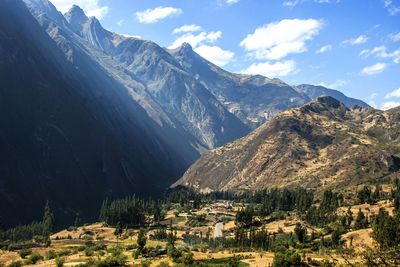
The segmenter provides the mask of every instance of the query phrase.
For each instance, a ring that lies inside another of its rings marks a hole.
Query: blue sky
[[[63,13],[73,4],[78,4],[90,15],[98,17],[105,28],[118,33],[150,39],[165,47],[175,47],[185,41],[191,43],[196,52],[213,62],[232,72],[260,74],[270,77],[277,77],[290,84],[294,85],[303,83],[320,84],[340,90],[347,95],[361,99],[378,108],[389,108],[400,104],[400,0],[51,0]]]

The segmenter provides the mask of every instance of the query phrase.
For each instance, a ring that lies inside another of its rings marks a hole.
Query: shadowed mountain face
[[[21,1],[11,0],[0,1],[0,146],[1,150],[0,171],[0,219],[3,226],[27,222],[33,219],[39,219],[46,200],[50,200],[60,223],[67,218],[73,219],[79,211],[85,219],[96,218],[99,205],[104,198],[135,194],[155,195],[177,177],[187,166],[180,150],[173,147],[161,136],[170,134],[168,127],[156,123],[130,96],[129,92],[100,68],[93,67],[96,63],[86,57],[82,51],[61,37],[57,37],[58,44],[62,44],[69,54],[64,54],[56,44],[40,26]],[[185,145],[185,139],[181,139],[181,144]]]
[[[258,189],[268,187],[275,187],[300,186],[320,190],[326,188],[343,187],[364,182],[368,179],[377,179],[398,173],[400,168],[399,147],[400,135],[399,118],[400,114],[398,109],[385,112],[357,107],[349,110],[345,105],[330,97],[322,97],[303,106],[280,113],[273,119],[245,137],[210,152],[197,161],[174,186],[181,185],[191,187],[201,191]]]

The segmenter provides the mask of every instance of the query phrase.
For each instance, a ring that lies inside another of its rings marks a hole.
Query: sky
[[[321,85],[339,90],[349,96],[363,100],[375,108],[384,109],[400,106],[400,0],[50,0],[61,12],[65,12],[74,4],[81,6],[89,16],[96,16],[106,29],[118,33],[151,40],[166,48],[176,48],[184,42],[190,43],[195,51],[207,59],[229,71],[237,73],[259,74],[272,78],[278,77],[290,85],[309,84]]]

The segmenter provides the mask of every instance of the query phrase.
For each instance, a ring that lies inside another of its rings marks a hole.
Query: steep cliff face
[[[270,119],[279,112],[295,106],[303,104],[310,99],[301,95],[290,86],[278,79],[271,79],[258,75],[253,76],[249,75],[239,75],[228,72],[209,62],[193,51],[189,44],[184,44],[180,47],[169,51],[185,70],[189,73],[205,86],[209,91],[213,93],[216,97],[225,107],[239,118],[245,124],[254,129]]]
[[[399,150],[399,110],[393,110],[385,112],[376,110],[359,108],[349,109],[344,105],[331,97],[322,97],[303,106],[283,112],[267,123],[245,137],[210,152],[197,161],[174,186],[181,185],[191,187],[202,191],[219,190],[233,190],[256,189],[275,186],[281,187],[298,186],[320,190],[329,187],[345,186],[364,182],[368,179],[375,179],[398,173],[400,167]]]
[[[155,195],[178,176],[187,165],[179,151],[164,140],[163,133],[168,133],[150,117],[146,111],[131,98],[129,92],[100,68],[93,67],[93,61],[87,58],[83,50],[78,49],[79,44],[72,44],[59,33],[64,30],[47,24],[52,31],[54,40],[43,30],[22,2],[18,0],[5,0],[0,2],[0,144],[1,151],[0,170],[0,220],[3,226],[39,220],[46,199],[50,201],[60,222],[74,218],[79,211],[86,220],[96,218],[99,205],[105,197],[119,197],[132,194]],[[50,15],[63,22],[63,17],[54,12]],[[42,16],[42,22],[48,21]]]
[[[231,73],[224,70],[206,60],[193,51],[189,44],[184,44],[180,47],[169,51],[186,71],[190,73],[217,97],[216,98],[244,123],[253,129],[259,126],[272,118],[279,112],[304,104],[312,99],[324,96],[331,96],[342,102],[348,107],[356,105],[363,107],[368,107],[368,105],[362,101],[350,98],[338,91],[319,86],[303,85],[293,87],[278,79],[271,79],[258,75],[240,75]]]
[[[65,16],[75,33],[105,54],[111,56],[114,62],[127,73],[144,84],[146,91],[172,121],[176,122],[187,134],[192,136],[198,141],[199,145],[208,149],[218,146],[249,133],[249,128],[228,111],[207,89],[182,68],[170,54],[153,42],[136,38],[122,36],[105,30],[96,18],[87,18],[79,7],[74,6]]]

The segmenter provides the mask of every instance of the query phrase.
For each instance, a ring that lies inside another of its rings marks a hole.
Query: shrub
[[[47,258],[48,260],[55,259],[57,257],[57,253],[53,250],[49,250],[47,253],[46,259]]]
[[[16,261],[11,263],[7,266],[10,267],[22,267],[23,265],[21,261]]]
[[[41,255],[37,253],[32,253],[34,254],[30,255],[26,262],[26,264],[36,264],[38,261],[43,260],[43,256],[41,256]]]
[[[18,253],[22,259],[26,259],[25,258],[32,253],[32,250],[28,249],[21,249]]]
[[[57,257],[55,260],[56,267],[63,267],[65,262],[65,258],[61,257]]]
[[[283,267],[300,266],[301,262],[301,258],[299,254],[296,251],[292,250],[289,249],[284,252],[278,252],[275,254],[272,266],[275,267]]]
[[[156,266],[159,267],[170,267],[169,263],[165,262],[161,262]]]

